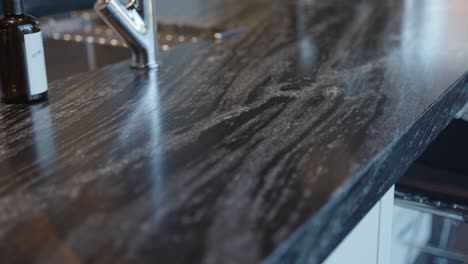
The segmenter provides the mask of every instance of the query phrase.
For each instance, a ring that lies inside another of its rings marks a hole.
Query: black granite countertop
[[[4,263],[255,263],[319,263],[325,258],[467,102],[468,34],[465,19],[468,15],[468,4],[462,0],[405,1],[401,0],[365,1],[344,0],[310,1],[237,1],[249,11],[231,18],[233,24],[248,26],[249,32],[220,43],[183,44],[162,55],[160,71],[130,71],[126,62],[50,84],[50,101],[32,106],[0,105],[0,260]]]

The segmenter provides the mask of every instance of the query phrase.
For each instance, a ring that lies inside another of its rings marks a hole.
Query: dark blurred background
[[[93,4],[94,4],[95,0],[45,0],[47,1],[41,0],[25,0],[26,13],[30,14],[34,16],[39,17],[54,14],[61,13],[74,10],[87,9],[92,8]],[[0,4],[0,14],[4,13]]]

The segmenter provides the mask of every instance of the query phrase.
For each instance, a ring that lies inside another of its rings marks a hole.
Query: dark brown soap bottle
[[[1,100],[6,103],[29,103],[47,98],[47,93],[48,89],[42,35],[37,19],[24,13],[24,5],[23,0],[2,0],[4,16],[0,16],[0,90]]]

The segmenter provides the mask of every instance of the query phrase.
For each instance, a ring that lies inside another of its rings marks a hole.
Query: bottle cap
[[[4,14],[7,15],[19,15],[24,13],[24,0],[2,0]]]

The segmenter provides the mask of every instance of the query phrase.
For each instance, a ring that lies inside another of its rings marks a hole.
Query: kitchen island
[[[6,263],[255,263],[321,263],[384,195],[418,156],[467,103],[468,33],[465,23],[468,7],[463,0],[401,1],[238,1],[244,8],[222,26],[247,27],[247,32],[222,42],[200,42],[180,45],[163,54],[159,71],[131,71],[126,62],[51,83],[48,102],[27,106],[0,104],[0,259]]]

